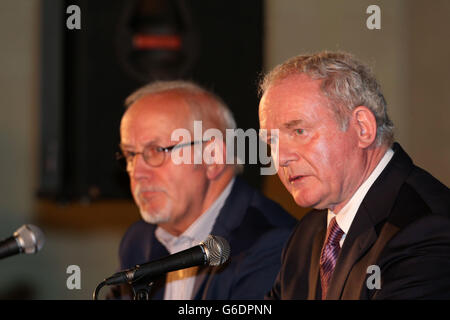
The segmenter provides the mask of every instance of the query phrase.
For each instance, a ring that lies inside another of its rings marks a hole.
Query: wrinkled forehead
[[[321,80],[313,80],[303,75],[292,75],[268,87],[261,99],[259,109],[260,124],[261,128],[268,128],[290,122],[291,121],[300,119],[307,120],[312,117],[318,110],[328,106],[328,101],[323,95],[320,88]]]
[[[154,94],[145,96],[137,101],[129,107],[122,118],[120,130],[122,143],[126,143],[141,144],[147,141],[153,141],[163,143],[167,143],[171,140],[171,136],[174,131],[181,128],[192,131],[193,123],[189,106],[184,98],[176,94],[165,93],[163,94]]]

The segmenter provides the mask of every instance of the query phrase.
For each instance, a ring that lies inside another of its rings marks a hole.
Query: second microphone
[[[217,236],[209,235],[205,241],[196,246],[177,253],[173,254],[161,259],[136,266],[127,270],[118,272],[105,280],[106,285],[113,285],[123,283],[132,283],[144,279],[152,279],[169,272],[173,271],[206,264],[212,266],[217,266],[222,264],[228,260],[230,253],[230,247],[228,243],[224,238]]]

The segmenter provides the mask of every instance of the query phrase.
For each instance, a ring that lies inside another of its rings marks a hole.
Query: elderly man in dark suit
[[[299,206],[315,208],[301,220],[294,231],[283,253],[282,267],[268,298],[277,299],[395,299],[450,298],[450,194],[448,188],[425,171],[416,166],[398,143],[394,143],[393,126],[387,114],[385,100],[378,84],[370,70],[349,54],[322,52],[317,54],[297,56],[278,66],[265,77],[261,84],[262,97],[259,110],[261,129],[279,129],[278,134],[269,135],[266,142],[274,147],[272,154],[279,166],[278,175]]]
[[[294,219],[278,205],[265,197],[236,176],[240,169],[238,165],[223,161],[226,157],[226,140],[196,138],[194,121],[201,121],[203,130],[216,129],[225,136],[226,129],[235,129],[236,125],[232,114],[219,97],[193,83],[181,81],[164,81],[152,83],[134,92],[126,101],[127,109],[121,121],[121,147],[130,179],[132,194],[143,218],[128,229],[120,245],[120,269],[127,269],[136,265],[155,260],[194,246],[211,234],[224,237],[231,245],[231,256],[224,265],[216,267],[194,267],[172,272],[154,280],[151,299],[262,299],[270,289],[280,267],[281,251],[295,223]],[[198,146],[202,150],[209,149],[214,161],[206,161],[202,155],[196,160]],[[124,290],[113,290],[116,296],[124,297]]]

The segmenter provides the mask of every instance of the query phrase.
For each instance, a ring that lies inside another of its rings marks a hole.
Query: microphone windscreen
[[[202,243],[206,247],[208,263],[211,266],[217,266],[222,264],[227,261],[230,255],[231,250],[229,244],[225,238],[219,236],[209,235],[207,239]]]
[[[24,253],[29,254],[35,253],[41,250],[45,242],[45,238],[44,234],[40,228],[34,225],[29,224],[25,224],[18,229],[14,232],[14,236],[19,244]]]

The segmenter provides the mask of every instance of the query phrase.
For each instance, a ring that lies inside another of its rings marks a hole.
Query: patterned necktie
[[[320,273],[322,292],[322,300],[324,300],[326,296],[330,279],[332,277],[340,249],[339,243],[344,233],[337,223],[335,217],[333,217],[328,227],[325,243],[322,249],[320,260]]]

